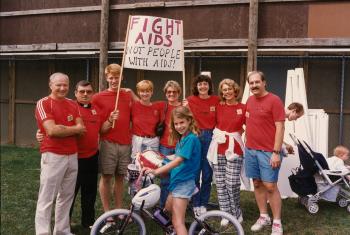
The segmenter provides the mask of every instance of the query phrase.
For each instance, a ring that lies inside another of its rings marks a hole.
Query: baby
[[[349,149],[344,146],[340,145],[336,146],[333,153],[335,155],[326,159],[330,170],[333,170],[345,172],[349,171],[350,173],[350,166],[345,165],[345,163],[344,162],[349,159]],[[350,175],[347,175],[347,179],[350,180]]]

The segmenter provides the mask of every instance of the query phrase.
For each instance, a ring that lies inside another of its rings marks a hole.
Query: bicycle
[[[146,235],[146,228],[143,218],[138,214],[141,214],[158,224],[165,234],[170,235],[176,235],[170,219],[162,209],[158,208],[152,211],[150,210],[158,203],[160,196],[160,190],[159,186],[153,183],[153,180],[150,176],[146,175],[143,181],[143,187],[145,183],[147,176],[151,179],[152,184],[140,190],[133,198],[129,210],[125,209],[114,209],[103,214],[96,220],[91,229],[90,235],[127,234],[133,234]],[[228,234],[235,234],[244,235],[243,228],[236,218],[229,213],[217,210],[211,210],[197,217],[193,212],[191,216],[194,220],[189,227],[189,234],[207,235]],[[225,226],[221,226],[220,223],[222,219],[226,219],[230,222]]]

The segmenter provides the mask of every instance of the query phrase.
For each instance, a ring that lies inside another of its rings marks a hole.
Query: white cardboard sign
[[[184,58],[183,47],[183,22],[180,20],[149,16],[131,16],[129,24],[127,42],[125,50],[124,67],[128,68],[149,70],[168,71],[182,71]]]

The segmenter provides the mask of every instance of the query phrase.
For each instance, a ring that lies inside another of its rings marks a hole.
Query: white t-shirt
[[[326,159],[329,167],[330,169],[330,170],[347,171],[349,170],[345,165],[344,161],[336,156],[331,156],[333,157],[330,157]]]

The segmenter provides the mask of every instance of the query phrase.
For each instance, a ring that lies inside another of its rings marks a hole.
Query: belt
[[[136,136],[144,138],[154,138],[157,136],[145,135],[136,135]]]

